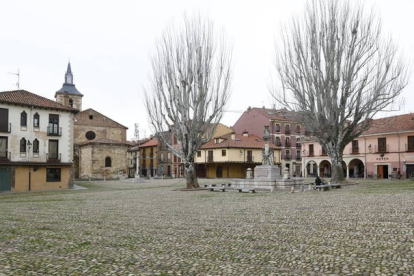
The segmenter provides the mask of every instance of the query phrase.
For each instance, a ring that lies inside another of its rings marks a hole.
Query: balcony
[[[47,129],[47,135],[50,136],[62,136],[62,128],[60,127],[52,126],[48,126]]]
[[[388,144],[386,145],[378,146],[377,144],[375,147],[375,153],[384,153],[389,152],[389,146]]]
[[[324,150],[320,150],[320,156],[327,156],[328,155],[326,151]]]
[[[296,143],[296,148],[300,149],[301,147],[301,143]]]
[[[254,162],[254,156],[252,156],[248,155],[247,158],[246,162]]]
[[[0,132],[10,133],[11,131],[11,123],[0,123]]]
[[[286,135],[290,135],[291,133],[290,129],[285,129],[285,133]]]
[[[11,152],[4,151],[0,151],[0,161],[10,161]]]
[[[291,147],[291,145],[290,141],[285,141],[285,147]]]
[[[280,141],[276,141],[275,144],[276,146],[280,147],[281,146],[281,142]]]
[[[296,161],[301,161],[301,156],[296,156]]]
[[[282,159],[287,160],[291,160],[291,154],[284,154],[286,155],[282,156]]]
[[[213,161],[213,156],[208,156],[207,161],[207,162],[211,163],[215,161]]]
[[[359,147],[353,147],[349,150],[349,154],[359,154]]]
[[[46,156],[47,162],[61,162],[61,154],[51,154],[47,153]]]

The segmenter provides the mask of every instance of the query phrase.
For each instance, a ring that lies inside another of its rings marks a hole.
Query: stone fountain
[[[247,171],[246,175],[247,175],[246,179],[238,179],[232,180],[232,186],[236,189],[260,189],[273,191],[275,189],[291,189],[292,187],[299,186],[303,184],[303,178],[295,177],[291,177],[289,173],[289,169],[285,168],[283,171],[283,175],[281,175],[280,167],[274,163],[273,152],[273,148],[269,148],[270,133],[269,126],[265,126],[263,138],[265,142],[264,148],[262,152],[262,165],[256,166],[254,169],[254,178],[252,178],[252,173],[250,167]]]

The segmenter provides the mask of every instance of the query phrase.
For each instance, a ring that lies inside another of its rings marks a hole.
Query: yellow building
[[[141,176],[148,177],[153,177],[157,175],[157,157],[158,139],[154,138],[151,139],[145,143],[139,146],[140,165]]]
[[[212,139],[201,147],[201,148],[197,153],[195,159],[197,174],[198,177],[214,178],[246,178],[246,169],[250,168],[253,170],[256,165],[260,165],[262,162],[262,152],[265,143],[263,139],[255,135],[248,134],[248,132],[244,132],[243,134],[236,134],[232,133],[216,137]],[[273,158],[276,164],[280,163],[280,151],[274,147]]]

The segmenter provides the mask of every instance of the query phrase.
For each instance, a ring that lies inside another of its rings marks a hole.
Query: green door
[[[5,191],[10,191],[11,189],[11,182],[10,173],[10,169],[4,168],[0,168],[0,192]]]

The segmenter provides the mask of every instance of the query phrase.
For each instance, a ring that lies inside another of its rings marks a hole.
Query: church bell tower
[[[80,112],[82,109],[82,100],[83,94],[82,94],[78,91],[73,83],[73,75],[71,69],[71,65],[69,61],[67,68],[67,70],[65,76],[65,80],[61,89],[56,92],[55,95],[56,101],[61,104],[68,107],[72,107],[79,110]]]

